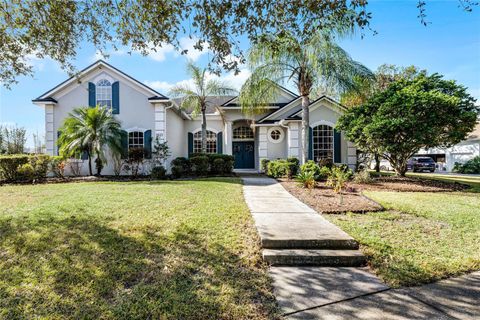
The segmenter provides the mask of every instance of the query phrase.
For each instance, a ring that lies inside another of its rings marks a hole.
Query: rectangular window
[[[128,147],[129,149],[134,148],[144,148],[144,134],[145,133],[136,131],[134,132],[129,132],[128,137]]]

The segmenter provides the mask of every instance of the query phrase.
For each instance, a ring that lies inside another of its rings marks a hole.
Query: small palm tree
[[[206,112],[209,102],[207,98],[210,96],[222,96],[236,93],[236,90],[223,81],[215,79],[207,79],[206,68],[203,69],[188,61],[187,68],[187,73],[192,77],[193,83],[193,87],[186,84],[180,84],[175,86],[170,90],[169,94],[174,97],[183,97],[180,107],[187,110],[192,110],[193,117],[201,113],[202,117],[201,138],[202,136],[201,145],[202,154],[206,152],[206,130],[207,126],[206,121]]]
[[[373,77],[371,71],[360,63],[355,61],[339,46],[335,43],[332,33],[320,31],[307,40],[300,40],[290,34],[284,34],[280,36],[267,35],[260,37],[259,41],[251,48],[248,54],[248,63],[252,73],[241,89],[240,100],[244,112],[251,113],[263,112],[263,107],[272,101],[276,92],[275,83],[284,84],[289,81],[293,81],[302,99],[302,164],[308,157],[308,148],[309,108],[311,95],[319,88],[328,88],[340,92],[351,89],[355,87],[355,77],[361,77],[366,78]],[[339,30],[337,34],[345,34],[345,31]]]
[[[62,156],[71,157],[84,153],[88,156],[89,170],[89,174],[93,176],[92,169],[92,157],[96,156],[97,175],[100,175],[103,164],[107,164],[105,153],[105,146],[107,146],[113,154],[120,154],[122,151],[122,138],[125,133],[122,130],[119,121],[115,119],[110,110],[104,107],[97,106],[93,108],[89,107],[82,107],[74,109],[65,120],[64,124],[60,129],[60,136],[58,140],[59,151]]]

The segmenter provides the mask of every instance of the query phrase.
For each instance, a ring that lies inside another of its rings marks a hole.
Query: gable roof
[[[348,110],[347,109],[347,107],[346,107],[335,100],[325,95],[322,95],[322,96],[318,98],[310,103],[310,106],[312,106],[318,102],[322,100],[326,100],[339,107],[344,111]],[[299,110],[290,115],[289,118],[292,117],[297,117],[301,116],[302,110]]]
[[[153,100],[168,100],[168,97],[167,97],[143,83],[132,77],[120,70],[109,64],[103,60],[97,60],[97,61],[88,66],[66,80],[62,82],[58,85],[44,93],[37,98],[31,101],[34,102],[54,102],[50,100],[55,100],[52,96],[76,81],[80,81],[79,79],[84,75],[93,70],[104,67],[105,68],[124,77],[143,88],[152,95]]]
[[[220,107],[224,105],[227,102],[232,100],[236,98],[236,96],[211,96],[207,97],[207,107],[206,112],[207,114],[211,114],[217,112],[216,107]],[[181,98],[175,98],[169,99],[173,102],[174,102],[179,108],[184,98],[180,97]],[[189,114],[194,111],[192,110],[183,110],[188,114]]]

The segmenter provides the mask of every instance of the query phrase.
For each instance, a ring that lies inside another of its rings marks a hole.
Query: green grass
[[[381,204],[388,210],[384,212],[361,214],[333,215],[325,215],[326,218],[336,224],[360,242],[362,250],[368,256],[370,264],[379,276],[390,285],[397,287],[421,284],[475,270],[480,269],[480,197],[473,193],[424,193],[402,192],[370,191],[365,194]]]
[[[0,315],[0,319],[40,318],[57,319],[219,319],[259,319],[276,317],[276,309],[266,268],[261,261],[259,244],[250,214],[243,200],[240,181],[233,177],[201,180],[181,181],[116,183],[112,182],[79,183],[0,187]]]

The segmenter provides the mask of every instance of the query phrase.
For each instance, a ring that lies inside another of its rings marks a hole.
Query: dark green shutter
[[[150,130],[148,130],[144,132],[144,144],[145,156],[147,159],[151,159],[152,153],[152,131]]]
[[[122,147],[122,159],[127,159],[128,157],[128,132],[124,131],[122,131],[121,143]]]
[[[334,163],[341,163],[341,132],[334,129]]]
[[[90,82],[88,83],[89,101],[89,106],[91,107],[95,107],[96,105],[96,88],[94,83]]]
[[[188,135],[188,156],[190,156],[193,152],[193,133],[189,132]]]
[[[57,156],[59,155],[59,151],[60,147],[58,143],[61,133],[60,131],[57,131],[57,139],[56,143],[57,149]]]
[[[217,134],[217,153],[219,154],[223,154],[223,134],[224,133],[220,132],[218,133]]]
[[[81,160],[88,160],[88,155],[87,151],[83,151],[81,155]]]
[[[308,127],[308,137],[309,141],[308,148],[308,158],[309,160],[313,160],[313,129],[310,127]]]
[[[119,82],[117,81],[112,84],[112,113],[115,114],[119,114],[119,108],[120,110],[119,101]]]

